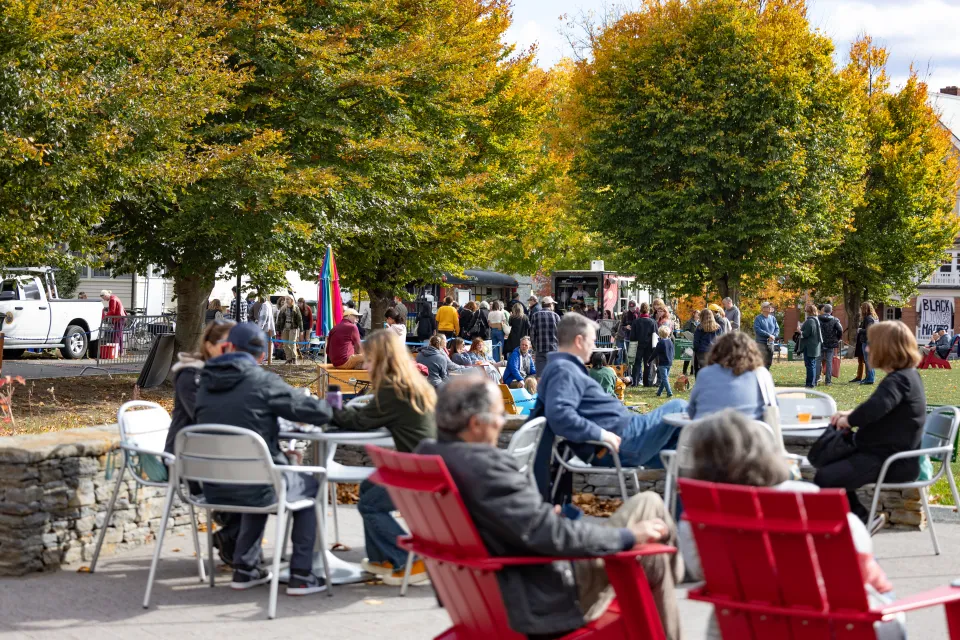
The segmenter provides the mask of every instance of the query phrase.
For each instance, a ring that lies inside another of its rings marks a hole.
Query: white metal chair
[[[526,473],[532,475],[535,455],[546,424],[546,418],[540,417],[528,421],[512,435],[506,451],[519,463],[521,473]]]
[[[240,513],[276,514],[275,548],[273,558],[268,611],[268,618],[275,618],[281,557],[286,543],[289,512],[316,507],[316,499],[304,498],[291,503],[287,501],[284,473],[309,473],[323,477],[327,471],[321,466],[280,466],[276,465],[263,438],[255,432],[235,426],[206,424],[184,428],[177,435],[175,442],[176,459],[171,469],[171,481],[177,490],[168,492],[149,575],[143,606],[148,608],[157,565],[160,557],[166,524],[170,514],[174,493],[186,502],[207,510],[208,516],[212,510]],[[189,489],[184,491],[187,481],[218,483],[230,485],[272,485],[277,500],[274,504],[260,507],[212,504],[202,496],[191,495]],[[209,581],[212,588],[215,582],[212,529],[208,526],[207,531],[210,568]],[[332,595],[330,573],[325,554],[322,554],[328,595]],[[318,527],[321,548],[325,548],[323,527]]]
[[[960,505],[957,488],[950,465],[954,445],[960,426],[960,409],[952,406],[938,408],[927,417],[920,449],[894,454],[885,460],[874,488],[874,493],[868,523],[872,523],[876,514],[880,495],[883,489],[919,489],[936,556],[940,554],[940,548],[928,502],[928,488],[937,482],[943,475],[947,477],[955,505]],[[924,455],[941,462],[941,467],[930,479],[903,483],[893,483],[883,481],[892,463],[898,460],[920,457]]]
[[[691,453],[688,443],[690,436],[704,417],[686,425],[681,431],[676,450],[664,450],[660,452],[660,457],[666,472],[664,492],[664,502],[667,512],[675,515],[676,507],[677,482],[681,468],[689,465]],[[767,432],[773,442],[777,443],[778,437],[774,429],[766,423],[759,420],[751,420],[751,422]]]
[[[780,416],[781,427],[788,428],[804,425],[797,420],[797,408],[801,405],[812,407],[814,419],[829,418],[837,412],[837,406],[835,400],[828,394],[811,389],[803,388],[777,388],[776,393]]]
[[[568,446],[562,446],[567,441],[560,436],[556,436],[552,448],[552,457],[559,465],[553,484],[552,497],[555,497],[559,482],[564,472],[596,475],[616,475],[618,480],[622,499],[626,502],[629,497],[626,486],[625,477],[629,474],[633,479],[638,493],[640,488],[637,472],[644,467],[623,467],[618,452],[605,442],[599,441],[587,441],[582,444],[604,448],[607,455],[611,455],[614,465],[613,467],[596,466],[582,460],[574,454]]]
[[[120,447],[123,458],[120,468],[116,470],[117,479],[100,532],[90,566],[90,573],[95,571],[102,545],[115,508],[116,501],[125,477],[128,471],[138,485],[153,487],[167,487],[169,495],[172,487],[169,480],[161,481],[146,478],[139,467],[140,456],[154,456],[168,466],[173,463],[174,455],[164,452],[165,444],[170,425],[171,419],[166,410],[157,403],[136,400],[125,403],[118,410],[117,418],[120,435]],[[195,511],[192,505],[188,504],[190,515],[193,541],[198,563],[198,572],[201,583],[206,580],[197,531]]]

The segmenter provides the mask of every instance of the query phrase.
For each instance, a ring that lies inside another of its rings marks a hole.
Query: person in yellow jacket
[[[438,309],[436,316],[437,326],[437,331],[449,338],[453,338],[458,336],[460,332],[459,317],[457,311],[452,305],[453,299],[447,295],[442,304]]]

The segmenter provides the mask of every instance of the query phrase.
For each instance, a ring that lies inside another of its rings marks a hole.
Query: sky
[[[947,86],[960,85],[960,0],[808,0],[810,23],[834,40],[838,64],[844,62],[851,42],[860,34],[865,32],[873,37],[875,42],[886,47],[890,55],[888,74],[894,86],[903,85],[912,63],[933,92]],[[545,68],[571,52],[561,31],[561,15],[575,16],[585,12],[602,10],[606,0],[514,0],[514,22],[505,39],[524,47],[536,43],[538,47],[538,63]]]

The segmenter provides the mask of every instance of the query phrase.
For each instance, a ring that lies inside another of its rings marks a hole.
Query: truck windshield
[[[14,299],[19,299],[18,290],[18,284],[16,280],[11,279],[9,280],[3,280],[0,284],[0,293],[7,292],[12,292],[16,295]]]

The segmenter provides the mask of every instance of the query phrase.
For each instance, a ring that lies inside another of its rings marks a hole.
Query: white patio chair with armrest
[[[268,611],[269,619],[275,618],[281,558],[286,541],[286,522],[291,512],[317,507],[315,498],[304,498],[291,503],[287,501],[285,473],[309,473],[323,477],[327,471],[322,467],[276,465],[263,438],[255,432],[235,426],[206,424],[184,428],[178,433],[175,442],[175,462],[170,472],[181,499],[210,512],[214,510],[227,512],[276,515],[275,547],[273,559]],[[245,486],[256,485],[272,485],[276,499],[273,504],[259,507],[217,504],[183,490],[189,481]],[[161,552],[166,523],[169,518],[174,492],[168,492],[149,575],[143,606],[148,608],[154,578]],[[210,570],[208,579],[212,588],[215,583],[212,531],[207,528]],[[328,595],[333,596],[329,568],[324,554],[324,569]],[[323,527],[317,529],[323,546]]]
[[[941,554],[928,501],[927,490],[945,474],[952,493],[955,506],[960,504],[960,499],[950,465],[954,445],[960,426],[960,409],[952,406],[939,407],[929,415],[926,420],[920,449],[898,453],[886,458],[874,487],[874,494],[867,523],[872,523],[876,514],[880,494],[883,489],[918,489],[927,519],[936,556]],[[928,480],[920,480],[902,483],[892,483],[883,481],[892,463],[898,460],[913,458],[918,458],[926,454],[933,460],[940,460],[941,468]]]
[[[803,388],[776,388],[777,403],[779,408],[781,427],[787,428],[805,425],[797,420],[797,405],[812,406],[814,419],[821,418],[828,418],[837,413],[837,406],[835,400],[828,394],[811,389]]]
[[[517,461],[520,467],[521,473],[528,473],[532,478],[534,458],[546,424],[546,417],[539,417],[526,422],[512,436],[506,451]]]
[[[626,486],[625,478],[628,474],[632,476],[637,490],[639,492],[639,480],[637,472],[644,467],[624,467],[621,463],[619,454],[612,446],[605,442],[599,441],[587,441],[582,444],[603,448],[611,456],[614,463],[614,467],[596,466],[585,462],[575,455],[568,446],[562,454],[559,446],[567,441],[562,436],[556,436],[552,448],[552,457],[559,465],[554,481],[551,497],[554,497],[558,488],[559,481],[564,472],[597,475],[616,475],[618,480],[622,499],[626,502],[629,497]]]
[[[689,463],[689,458],[691,454],[687,441],[688,436],[704,418],[693,421],[683,427],[676,450],[664,450],[660,452],[660,458],[666,472],[664,491],[664,502],[667,512],[675,516],[676,506],[677,483],[682,465]],[[768,424],[759,420],[750,421],[768,433],[772,441],[777,442],[777,435],[774,429]],[[784,454],[789,458],[791,454]],[[678,456],[678,451],[683,453]]]
[[[160,460],[169,468],[175,458],[172,454],[164,452],[165,444],[171,421],[170,416],[164,408],[156,403],[136,400],[124,403],[118,410],[117,419],[120,435],[120,448],[123,458],[120,468],[116,470],[117,479],[99,535],[90,567],[91,574],[95,571],[106,532],[114,512],[117,498],[125,476],[128,471],[138,485],[153,487],[166,487],[169,493],[173,486],[169,480],[163,481],[147,479],[134,461],[140,462],[140,456],[154,456]],[[199,544],[195,512],[192,505],[188,505],[191,521],[191,528],[195,552],[198,560],[198,572],[201,583],[206,580],[201,550]],[[130,503],[135,502],[131,496]]]

